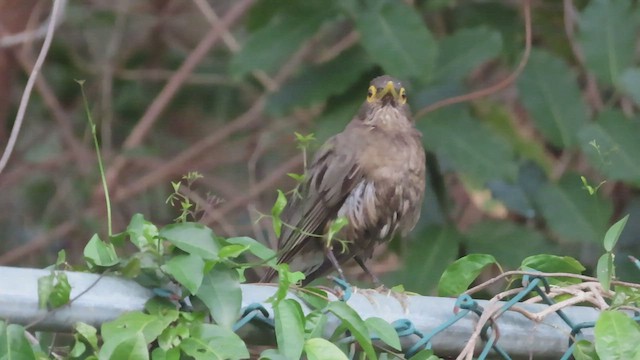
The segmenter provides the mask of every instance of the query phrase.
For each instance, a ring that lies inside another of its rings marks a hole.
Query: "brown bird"
[[[370,83],[366,100],[358,113],[341,133],[334,136],[321,146],[307,172],[300,190],[289,201],[281,216],[282,221],[287,225],[283,227],[278,246],[278,263],[289,263],[291,271],[302,271],[306,276],[303,285],[327,273],[334,267],[344,279],[340,265],[352,258],[370,275],[375,283],[379,286],[378,278],[365,267],[364,260],[370,258],[376,245],[391,240],[398,232],[403,236],[413,229],[419,219],[425,186],[425,154],[421,141],[421,134],[415,127],[407,101],[406,90],[398,80],[386,75],[373,79]],[[333,221],[344,216],[349,222],[328,243],[326,235]],[[261,281],[271,282],[277,274],[274,269],[269,269]]]

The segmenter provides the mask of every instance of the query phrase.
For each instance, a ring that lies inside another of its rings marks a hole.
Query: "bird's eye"
[[[371,102],[372,101],[373,101],[377,90],[375,86],[371,85],[368,90],[367,101]]]
[[[400,91],[400,96],[402,104],[405,104],[407,100],[407,96],[406,93],[405,88],[401,88]]]

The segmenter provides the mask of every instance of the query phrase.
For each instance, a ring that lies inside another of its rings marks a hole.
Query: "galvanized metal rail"
[[[68,331],[79,321],[98,327],[103,323],[114,319],[125,312],[143,309],[145,302],[154,295],[151,290],[142,287],[133,281],[116,277],[74,272],[65,272],[72,287],[72,298],[82,294],[69,305],[55,311],[46,311],[38,308],[37,282],[39,278],[50,274],[49,270],[5,267],[0,267],[0,319],[13,323],[31,325],[30,329],[49,331]],[[424,296],[395,296],[370,290],[357,290],[350,298],[347,303],[359,313],[362,318],[379,317],[391,323],[400,319],[409,319],[422,333],[429,333],[452,317],[456,299]],[[499,345],[513,358],[559,359],[567,349],[570,329],[555,312],[540,322],[531,321],[519,313],[508,311],[499,317],[497,322],[500,332]],[[467,343],[472,333],[477,319],[476,315],[463,318],[434,337],[432,341],[433,349],[441,355],[457,355]],[[243,307],[259,302],[272,314],[271,305],[264,301],[274,294],[276,287],[265,284],[242,284],[242,299]],[[594,308],[574,306],[564,309],[564,313],[576,323],[595,321],[600,313]],[[546,305],[520,303],[519,307],[535,313],[546,309]],[[408,348],[418,340],[417,336],[402,337],[403,348]],[[242,333],[248,343],[257,336],[255,330]],[[332,318],[328,327],[328,332],[338,326],[340,320]],[[592,331],[588,329],[584,332],[587,339],[592,338]],[[477,300],[481,306],[488,306],[487,301]],[[310,310],[301,302],[305,313]]]

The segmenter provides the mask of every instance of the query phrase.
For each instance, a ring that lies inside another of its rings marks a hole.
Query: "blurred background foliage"
[[[115,231],[123,230],[134,212],[160,224],[172,222],[179,212],[164,202],[172,191],[170,183],[192,170],[205,176],[185,191],[205,210],[196,219],[210,225],[219,236],[248,235],[274,246],[269,221],[256,221],[260,212],[268,213],[278,189],[291,189],[295,182],[286,173],[302,172],[302,153],[296,146],[294,132],[316,134],[316,146],[344,127],[364,100],[370,78],[386,73],[404,80],[414,113],[424,110],[416,120],[430,155],[430,175],[422,219],[410,237],[379,248],[372,266],[389,286],[402,283],[408,290],[431,294],[444,268],[457,257],[476,252],[493,254],[505,268],[514,268],[528,255],[543,253],[575,256],[593,272],[607,227],[626,214],[632,214],[615,253],[619,278],[640,281],[626,255],[640,255],[640,123],[639,10],[637,2],[626,0],[532,0],[532,48],[523,72],[506,88],[470,102],[429,110],[438,101],[493,86],[514,72],[525,53],[524,1],[392,0],[205,0],[69,1],[28,109],[27,118],[10,164],[0,176],[0,265],[40,266],[53,262],[59,248],[78,258],[92,232],[106,230],[104,202],[77,79],[83,79],[98,130],[113,202]],[[32,40],[0,48],[0,143],[5,145],[28,74],[42,40]],[[0,0],[1,36],[32,29],[47,19],[52,2],[32,0]]]

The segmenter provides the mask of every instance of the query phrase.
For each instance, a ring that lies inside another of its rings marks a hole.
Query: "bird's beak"
[[[399,96],[398,92],[396,90],[392,81],[388,81],[384,88],[380,91],[379,95],[381,99],[390,94],[394,100],[397,100]]]

